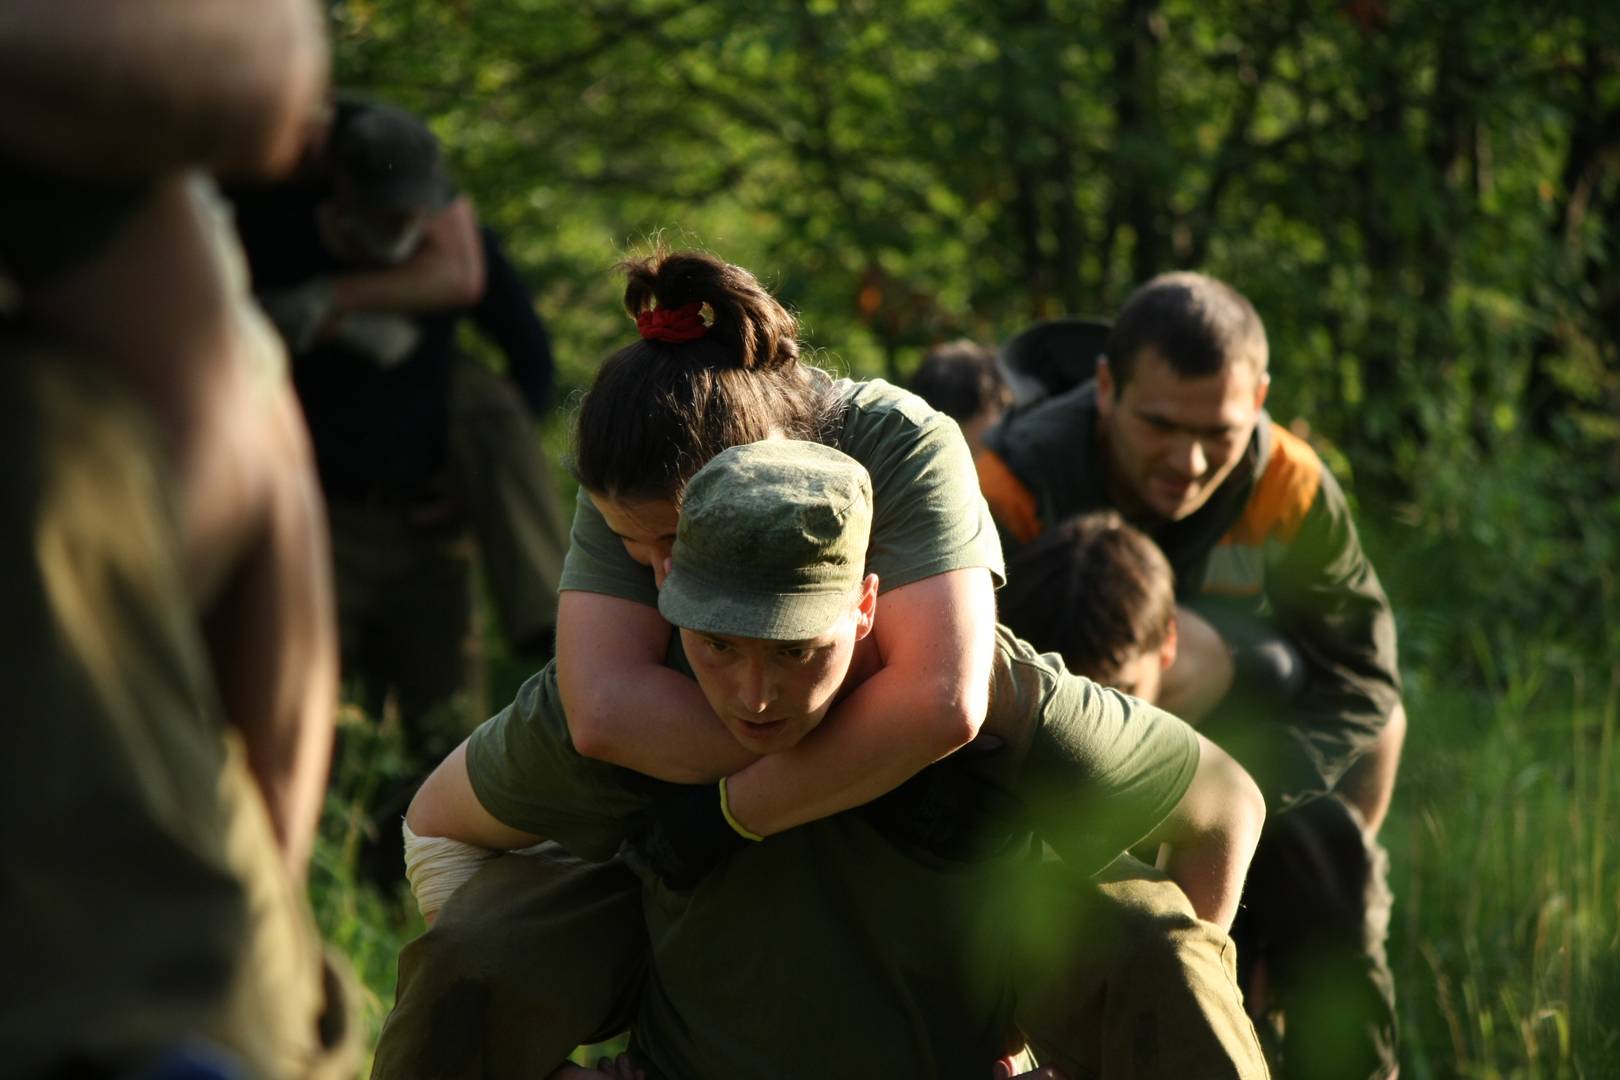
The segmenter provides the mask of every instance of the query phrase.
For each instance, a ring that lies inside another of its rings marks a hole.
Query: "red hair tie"
[[[638,331],[643,339],[675,343],[683,343],[699,339],[705,336],[709,328],[703,321],[701,316],[702,302],[694,302],[675,308],[659,308],[642,311],[636,317]]]

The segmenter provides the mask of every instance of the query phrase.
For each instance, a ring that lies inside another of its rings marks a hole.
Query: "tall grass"
[[[1435,671],[1409,677],[1408,708],[1412,721],[1396,806],[1383,836],[1391,854],[1396,907],[1391,934],[1391,959],[1401,997],[1403,1059],[1408,1077],[1547,1078],[1620,1076],[1620,816],[1615,807],[1620,768],[1614,743],[1620,703],[1620,660],[1603,669],[1574,664],[1568,655],[1504,634],[1493,645],[1475,633],[1477,686]]]
[[[349,959],[361,991],[354,1017],[366,1033],[365,1074],[369,1074],[370,1051],[393,999],[399,949],[422,931],[423,924],[403,880],[402,860],[396,882],[390,886],[366,879],[361,870],[363,851],[387,843],[372,822],[370,810],[382,792],[411,773],[396,723],[375,722],[351,707],[343,709],[339,718],[339,745],[311,869],[311,893],[317,919],[326,941]]]

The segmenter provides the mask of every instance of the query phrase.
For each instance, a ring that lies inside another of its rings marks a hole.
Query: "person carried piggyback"
[[[1027,1041],[1053,1075],[1084,1075],[1129,1060],[1140,1075],[1265,1076],[1257,1044],[1236,992],[1226,933],[1264,814],[1258,789],[1237,764],[1173,715],[1070,673],[1001,629],[986,724],[978,741],[871,804],[759,840],[746,838],[695,875],[660,851],[658,820],[680,798],[714,798],[709,787],[672,785],[579,755],[571,745],[552,667],[542,672],[428,779],[406,822],[423,837],[512,848],[553,840],[539,855],[496,858],[450,895],[432,931],[403,958],[400,1003],[389,1025],[445,1023],[447,1001],[468,988],[431,985],[434,953],[513,937],[464,931],[487,918],[567,918],[565,889],[518,911],[501,904],[513,860],[578,857],[639,880],[648,969],[611,1011],[629,1021],[634,1067],[650,1077],[986,1076],[1009,1047]],[[749,750],[768,755],[793,748],[881,663],[871,639],[879,578],[864,569],[872,517],[872,482],[860,463],[823,444],[777,439],[725,449],[687,483],[659,611],[680,630],[671,663],[689,669],[725,729]],[[1159,941],[1122,948],[1114,927],[1088,921],[1087,877],[1105,869],[1100,888],[1119,890],[1113,908],[1160,905]],[[1166,881],[1117,857],[1141,842],[1169,845]],[[545,1073],[589,1033],[556,1025]],[[411,857],[415,885],[440,855],[418,848]],[[535,982],[570,957],[532,956]],[[463,974],[502,966],[464,957]],[[592,1074],[563,1064],[553,1076]]]

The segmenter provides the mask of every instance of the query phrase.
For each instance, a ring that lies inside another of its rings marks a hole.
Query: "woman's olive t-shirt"
[[[824,441],[866,466],[873,484],[874,519],[866,569],[879,576],[881,592],[949,571],[974,567],[988,567],[998,586],[1003,580],[1003,560],[998,534],[980,490],[970,453],[955,421],[929,407],[921,398],[881,380],[857,381],[842,379],[828,382],[835,413]],[[650,569],[633,561],[584,493],[578,501],[559,589],[602,593],[656,607],[658,597]]]

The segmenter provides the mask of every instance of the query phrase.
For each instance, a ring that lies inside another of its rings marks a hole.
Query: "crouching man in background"
[[[1265,414],[1269,350],[1264,326],[1251,303],[1231,286],[1199,273],[1157,276],[1131,296],[1114,323],[1093,380],[1012,414],[988,433],[977,461],[983,491],[1007,543],[1009,591],[1087,606],[1090,595],[1061,592],[1052,567],[1032,568],[1019,549],[1077,514],[1113,509],[1153,540],[1173,568],[1181,613],[1178,658],[1162,675],[1161,702],[1180,716],[1207,716],[1200,729],[1254,774],[1272,810],[1234,930],[1255,1015],[1285,1017],[1279,1047],[1290,1080],[1365,1080],[1390,1076],[1396,1068],[1394,990],[1384,951],[1390,901],[1377,831],[1389,804],[1405,730],[1392,612],[1337,481],[1309,445]],[[1038,634],[1039,604],[1024,604],[1006,620],[1020,634]]]

